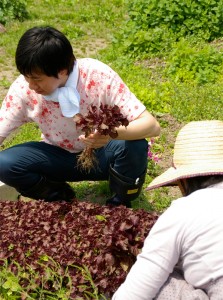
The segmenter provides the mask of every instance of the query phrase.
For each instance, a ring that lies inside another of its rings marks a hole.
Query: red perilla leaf
[[[103,135],[110,135],[111,131],[113,135],[115,131],[115,128],[117,128],[122,125],[123,126],[127,127],[129,123],[128,119],[121,113],[119,108],[117,105],[111,106],[110,106],[106,104],[105,105],[101,104],[99,110],[96,106],[92,105],[89,107],[89,111],[87,115],[85,116],[78,114],[75,118],[76,123],[77,127],[81,127],[82,131],[86,133],[85,134],[87,137],[91,132],[92,134],[95,130],[97,131]]]

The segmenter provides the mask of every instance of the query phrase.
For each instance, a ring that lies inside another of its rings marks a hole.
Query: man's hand
[[[97,149],[95,148],[100,148],[104,146],[111,140],[110,136],[106,135],[103,135],[99,134],[96,130],[96,132],[91,134],[87,137],[86,137],[83,135],[79,136],[80,139],[87,147]]]

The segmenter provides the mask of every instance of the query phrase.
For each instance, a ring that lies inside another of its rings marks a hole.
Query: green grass
[[[47,267],[45,277],[40,273],[33,270],[31,266],[26,266],[26,268],[21,267],[18,263],[14,262],[17,267],[17,274],[11,271],[6,260],[0,268],[0,300],[19,300],[21,299],[32,300],[36,299],[41,300],[69,300],[72,290],[72,282],[67,267],[61,275],[61,266],[51,258],[45,255],[40,257],[39,265],[45,266],[44,262],[51,261],[51,267]],[[86,266],[82,267],[73,265],[71,266],[75,268],[77,273],[81,273],[88,285],[79,283],[82,288],[85,299],[106,300],[105,296],[99,294],[98,290],[93,281],[91,274]],[[53,283],[54,292],[50,292],[46,287],[49,282]],[[22,282],[26,282],[26,286],[24,288],[21,284]],[[37,285],[37,283],[41,277],[41,283]],[[89,287],[91,287],[91,291],[89,291]]]

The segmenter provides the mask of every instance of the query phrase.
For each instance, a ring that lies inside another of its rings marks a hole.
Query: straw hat
[[[207,121],[193,121],[184,126],[179,132],[175,143],[172,167],[156,178],[150,183],[146,189],[147,191],[158,187],[171,185],[175,185],[179,179],[205,175],[223,174],[223,122],[216,120],[211,120]]]

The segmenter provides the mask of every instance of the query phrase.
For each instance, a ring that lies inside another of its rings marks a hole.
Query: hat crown
[[[209,166],[211,172],[211,164],[223,164],[223,122],[219,121],[197,121],[191,122],[184,126],[179,133],[176,140],[174,149],[173,164],[175,168],[192,165],[193,167],[198,166],[205,164]]]

